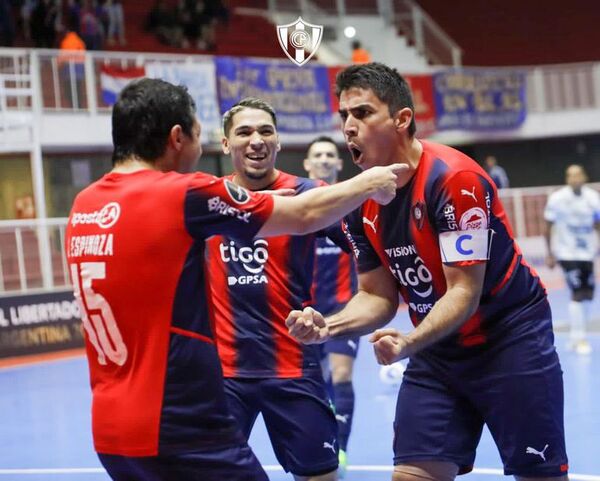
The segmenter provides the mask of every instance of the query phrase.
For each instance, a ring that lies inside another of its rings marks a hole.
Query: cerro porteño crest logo
[[[303,66],[314,54],[318,48],[322,39],[323,27],[318,25],[314,25],[307,22],[300,17],[290,24],[277,26],[278,38],[280,44],[284,52],[290,60],[299,66]]]

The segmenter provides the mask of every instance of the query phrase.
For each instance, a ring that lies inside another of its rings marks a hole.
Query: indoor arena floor
[[[78,357],[0,368],[0,481],[109,481],[92,448],[90,425],[90,392],[85,358]],[[594,350],[592,355],[584,357],[565,350],[566,336],[564,331],[568,298],[565,290],[553,290],[550,294],[557,331],[556,342],[564,371],[566,404],[565,421],[572,480],[600,480],[600,334],[597,328],[590,337]],[[367,341],[363,341],[355,368],[355,386],[357,397],[354,425],[349,447],[349,470],[345,479],[349,481],[390,480],[392,458],[392,428],[397,387],[383,384],[378,377],[379,370]],[[491,481],[502,477],[501,463],[492,439],[486,430],[478,448],[475,472],[458,479],[473,481]],[[249,441],[273,481],[292,479],[277,464],[260,418]],[[401,328],[407,328],[406,313],[402,311],[394,323]],[[597,295],[593,312],[600,318],[600,301]]]

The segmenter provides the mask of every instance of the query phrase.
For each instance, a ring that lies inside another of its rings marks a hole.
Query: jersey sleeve
[[[592,193],[596,194],[594,196],[595,203],[594,201],[594,223],[596,224],[600,223],[600,194],[597,194],[599,193],[595,191]]]
[[[345,232],[343,225],[343,220],[334,224],[323,230],[318,232],[318,237],[325,237],[329,238],[332,242],[342,249],[345,253],[350,254],[352,250]]]
[[[342,224],[344,232],[349,243],[355,258],[358,272],[363,273],[373,270],[381,265],[381,261],[372,245],[365,234],[359,210],[353,212],[345,218]]]
[[[186,192],[184,213],[186,227],[189,233],[195,238],[204,239],[214,235],[226,235],[243,239],[251,239],[256,235],[272,213],[274,201],[271,195],[254,193],[243,188],[228,179],[209,176],[205,174],[198,174],[192,178]]]
[[[477,173],[468,171],[461,171],[449,177],[441,186],[438,195],[434,197],[434,209],[435,228],[439,236],[440,253],[443,263],[461,266],[470,265],[488,261],[492,234],[490,227],[491,203],[495,194],[493,187],[487,179]]]
[[[553,223],[557,221],[558,216],[557,209],[557,199],[556,195],[551,194],[548,198],[548,200],[544,209],[544,219],[549,222]]]

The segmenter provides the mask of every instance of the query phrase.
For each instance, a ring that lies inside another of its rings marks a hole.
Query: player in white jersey
[[[546,224],[546,241],[549,253],[546,259],[547,265],[552,268],[559,262],[564,271],[567,283],[571,292],[571,301],[569,305],[569,314],[571,323],[570,338],[568,347],[580,354],[591,354],[591,347],[586,338],[585,332],[595,285],[593,262],[598,249],[598,242],[595,228],[600,233],[600,193],[586,186],[587,176],[582,166],[573,163],[566,170],[566,186],[550,195],[544,213]]]

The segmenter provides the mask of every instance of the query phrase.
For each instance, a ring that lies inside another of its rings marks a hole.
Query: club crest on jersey
[[[423,203],[419,201],[412,208],[412,214],[416,224],[418,230],[422,230],[421,229],[423,225],[425,214],[425,208],[424,203]]]
[[[250,198],[248,191],[242,187],[226,179],[224,183],[226,190],[232,200],[238,204],[244,204],[248,202]]]
[[[487,216],[484,211],[484,210],[478,207],[473,207],[464,212],[459,220],[459,224],[460,230],[475,230],[488,229],[488,224]]]

